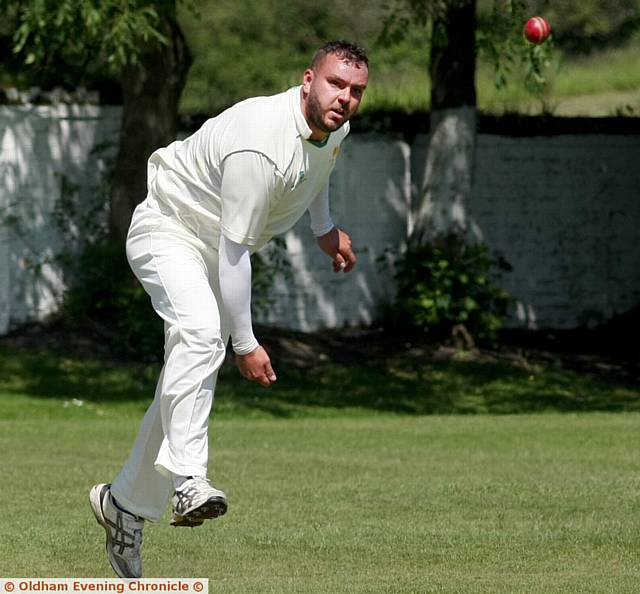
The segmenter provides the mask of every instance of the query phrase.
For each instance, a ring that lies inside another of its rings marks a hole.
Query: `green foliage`
[[[145,48],[166,42],[163,21],[175,14],[175,0],[30,0],[23,2],[12,0],[0,0],[0,11],[7,17],[7,22],[0,30],[0,46],[5,64],[11,69],[26,73],[26,82],[74,86],[82,82],[104,78],[117,73],[125,66],[137,63],[140,55]]]
[[[86,245],[107,236],[107,190],[104,184],[88,190],[93,199],[84,203],[80,198],[80,186],[63,173],[58,172],[54,174],[58,182],[59,192],[51,213],[51,219],[59,235],[63,240],[61,244],[44,246],[34,239],[33,225],[41,216],[32,200],[23,200],[10,203],[4,207],[0,207],[0,226],[4,227],[21,246],[21,264],[23,269],[28,272],[36,279],[41,275],[44,267],[50,265],[61,269],[66,273],[72,272],[74,260]],[[93,152],[100,152],[101,147]]]
[[[77,261],[74,282],[65,295],[63,313],[72,323],[92,330],[108,343],[111,351],[116,355],[142,361],[156,361],[162,357],[163,323],[153,310],[148,296],[131,271],[126,260],[125,250],[122,244],[105,240],[94,244],[88,244]]]
[[[265,314],[275,301],[272,291],[275,279],[280,275],[286,279],[291,279],[291,264],[286,249],[286,242],[284,237],[275,237],[260,251],[252,255],[251,259],[252,267],[252,309],[255,314]]]
[[[108,198],[110,191],[109,174],[95,187],[82,194],[80,186],[65,174],[57,174],[59,193],[54,203],[50,218],[57,233],[63,240],[62,244],[47,251],[30,240],[33,234],[30,224],[37,214],[24,209],[24,205],[12,204],[0,209],[0,225],[6,228],[23,246],[22,267],[31,274],[35,282],[42,274],[46,264],[63,271],[68,288],[63,297],[60,314],[71,325],[98,335],[115,355],[145,362],[157,361],[162,358],[162,339],[163,323],[153,309],[148,296],[131,271],[126,258],[124,245],[111,239],[108,226]],[[258,313],[264,312],[274,303],[271,292],[275,277],[282,274],[286,279],[290,274],[290,263],[287,256],[284,238],[275,238],[269,245],[252,257],[253,275],[253,309]],[[112,145],[106,144],[95,147],[94,152],[100,155],[108,172],[113,169]]]
[[[512,298],[494,283],[501,273],[511,269],[503,258],[491,258],[486,247],[480,243],[460,247],[454,255],[448,250],[430,245],[410,248],[397,260],[395,277],[397,292],[394,312],[400,322],[428,332],[437,339],[449,338],[456,326],[462,325],[474,339],[487,342],[494,342]]]
[[[385,4],[386,11],[386,17],[384,21],[381,37],[383,41],[393,43],[403,38],[407,32],[416,27],[426,27],[435,20],[444,17],[448,9],[462,7],[469,4],[471,0],[392,0]]]
[[[553,44],[549,41],[539,46],[532,46],[523,39],[522,28],[529,13],[526,0],[492,0],[485,2],[480,2],[477,11],[476,42],[479,56],[487,60],[494,67],[496,89],[504,89],[516,70],[525,70],[524,82],[526,90],[532,95],[539,98],[543,96],[547,86],[547,71],[551,64]],[[425,36],[435,39],[436,33],[442,44],[447,41],[439,38],[446,34],[440,29],[433,31],[433,23],[444,15],[447,6],[458,6],[468,3],[468,0],[395,0],[388,8],[380,40],[386,46],[392,46],[404,40],[413,31],[420,30],[425,31]]]
[[[181,23],[195,56],[181,109],[188,113],[216,113],[245,97],[277,93],[290,85],[298,83],[315,50],[327,40],[348,36],[361,42],[372,37],[366,32],[376,26],[377,7],[371,9],[364,0],[355,0],[348,5],[334,1],[317,4],[302,0],[221,0],[200,4],[195,14],[181,13]]]
[[[197,2],[178,0],[178,20],[195,58],[179,108],[185,114],[213,114],[248,96],[276,93],[298,81],[316,46],[330,38],[344,37],[356,40],[368,48],[372,64],[370,84],[361,109],[363,113],[378,110],[425,111],[429,109],[429,85],[428,74],[431,18],[442,11],[444,0],[354,0],[348,4],[334,0],[315,5],[304,0],[201,0]],[[640,0],[559,0],[478,0],[478,88],[480,109],[492,111],[548,111],[564,96],[616,89],[636,89],[640,78],[635,54],[640,23]],[[56,2],[49,0],[0,0],[3,17],[0,21],[0,83],[22,86],[38,85],[43,88],[84,85],[99,90],[104,100],[121,101],[114,73],[116,62],[135,57],[146,41],[159,43],[163,33],[155,24],[176,3],[168,1],[134,0],[87,0]],[[546,17],[552,25],[553,39],[539,47],[524,43],[522,32],[523,21],[536,13]],[[626,62],[610,68],[575,62],[572,53],[628,47]],[[33,31],[19,55],[13,54],[14,36],[28,21]],[[378,43],[385,25],[390,29],[389,21],[397,25],[391,43]],[[43,60],[25,68],[24,57],[35,52]],[[574,93],[568,89],[578,68],[581,88]],[[49,26],[55,18],[64,24],[59,28]],[[119,54],[107,48],[121,47]],[[556,74],[565,59],[564,70]],[[35,15],[44,17],[36,23]]]
[[[52,225],[64,242],[48,251],[31,242],[31,217],[35,218],[35,213],[13,209],[5,213],[0,210],[0,222],[23,246],[22,265],[36,281],[42,276],[44,265],[50,265],[63,272],[68,288],[62,299],[60,315],[73,326],[97,335],[117,355],[145,361],[155,361],[162,355],[162,324],[150,305],[148,297],[133,275],[126,260],[124,246],[109,239],[107,217],[109,185],[106,180],[90,190],[91,200],[82,200],[79,185],[64,174],[58,174],[59,192],[51,213]],[[95,149],[100,152],[109,150],[108,145]],[[105,166],[110,167],[108,155]]]
[[[254,95],[275,93],[298,81],[316,43],[324,40],[324,36],[354,38],[368,48],[371,61],[370,83],[360,113],[382,110],[408,112],[429,110],[429,58],[431,31],[429,18],[412,19],[407,7],[414,0],[356,0],[348,4],[330,0],[316,7],[317,12],[327,11],[331,25],[327,30],[325,17],[310,23],[310,9],[296,8],[302,0],[294,1],[284,19],[277,16],[281,0],[225,0],[215,1],[207,0],[198,3],[198,15],[184,14],[180,19],[195,58],[181,103],[182,113],[214,114],[238,100]],[[634,23],[634,12],[625,5],[640,4],[640,0],[615,0],[611,11],[603,0],[589,0],[583,5],[577,0],[554,2],[510,0],[478,0],[478,65],[477,80],[480,109],[497,113],[508,111],[531,112],[550,111],[561,98],[570,95],[609,91],[613,88],[636,89],[640,81],[636,45],[622,30]],[[564,49],[570,50],[569,35],[574,29],[581,37],[596,21],[607,18],[603,28],[611,32],[610,43],[627,42],[614,68],[583,62],[577,63]],[[541,46],[532,46],[524,41],[522,30],[525,19],[535,14],[545,16],[552,23],[553,37]],[[392,14],[398,24],[397,35],[387,43],[380,43],[384,23]],[[581,88],[574,93],[570,88],[578,69]],[[422,0],[421,4],[432,7],[426,16],[444,3]],[[576,18],[589,7],[589,12],[578,25]],[[256,20],[247,18],[253,12]]]
[[[88,328],[103,338],[115,355],[141,361],[156,361],[162,358],[162,342],[163,324],[151,305],[149,297],[131,271],[125,256],[125,246],[104,237],[100,241],[87,244],[74,264],[73,283],[65,295],[63,313],[73,324]],[[273,303],[271,292],[274,278],[281,273],[287,275],[290,267],[283,239],[276,239],[270,246],[252,257],[252,304],[255,312],[265,312]]]
[[[84,240],[78,248],[79,237],[74,239],[75,226],[71,221],[77,218],[77,204],[72,199],[75,193],[63,194],[57,202],[54,211],[54,222],[58,230],[71,239],[77,250],[64,249],[56,255],[55,262],[66,265],[70,286],[65,294],[61,312],[73,325],[85,328],[99,335],[115,355],[145,362],[159,361],[162,357],[162,341],[163,323],[153,309],[148,296],[131,271],[126,258],[124,245],[110,239],[105,223],[106,217],[105,212],[100,215],[98,203],[89,209],[82,220],[86,220]],[[271,292],[277,274],[290,275],[290,265],[286,252],[286,246],[283,239],[277,237],[270,245],[252,257],[253,295],[252,304],[255,312],[265,312],[273,303]],[[66,181],[62,188],[69,186],[70,182]]]
[[[529,44],[523,37],[523,24],[531,13],[527,9],[527,3],[522,0],[512,0],[507,2],[495,0],[490,10],[478,10],[477,44],[479,52],[487,58],[494,68],[496,89],[505,89],[509,80],[513,80],[515,72],[524,71],[524,86],[528,93],[537,98],[542,99],[547,88],[548,70],[552,63],[553,53],[553,36],[542,45]]]
[[[162,358],[162,341],[163,323],[152,307],[148,296],[131,271],[125,256],[125,246],[104,236],[99,241],[86,244],[79,258],[75,260],[73,268],[73,281],[65,296],[62,312],[73,324],[91,329],[105,340],[114,354],[140,361],[156,361]],[[252,257],[252,305],[255,312],[265,312],[273,303],[272,290],[275,277],[279,274],[289,275],[290,267],[284,240],[276,238],[269,246]]]
[[[531,14],[543,14],[550,22],[558,45],[570,53],[588,54],[596,50],[619,47],[632,39],[640,30],[640,0],[549,0],[527,0],[526,5]]]
[[[64,175],[59,175],[60,191],[52,212],[52,221],[59,235],[64,238],[64,242],[51,258],[51,262],[64,270],[68,288],[64,294],[60,313],[72,325],[98,335],[115,355],[143,361],[157,361],[162,355],[162,323],[151,307],[148,296],[132,273],[126,260],[124,245],[110,239],[108,224],[108,197],[110,192],[109,175],[92,190],[90,200],[82,200],[78,185]],[[106,170],[111,170],[113,166],[112,147],[104,144],[93,150],[104,158]]]

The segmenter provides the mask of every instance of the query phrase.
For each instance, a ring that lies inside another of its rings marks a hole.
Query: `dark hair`
[[[311,62],[310,68],[313,69],[319,65],[329,55],[335,55],[349,63],[358,64],[363,64],[368,67],[368,58],[365,49],[358,45],[344,40],[337,40],[328,42],[318,49],[315,53]]]

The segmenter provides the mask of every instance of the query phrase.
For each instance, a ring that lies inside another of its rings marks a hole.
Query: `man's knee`
[[[224,345],[220,328],[216,326],[208,325],[203,325],[197,327],[188,329],[183,331],[183,337],[189,346],[195,349],[213,353],[221,351],[224,351]]]
[[[190,354],[195,356],[199,359],[213,357],[224,357],[225,345],[220,328],[215,324],[210,324],[189,325],[173,325],[168,328],[165,335],[165,360],[172,356],[172,353]]]

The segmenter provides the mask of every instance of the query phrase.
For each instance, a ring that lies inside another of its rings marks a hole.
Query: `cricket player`
[[[172,525],[193,527],[227,512],[227,497],[207,479],[209,417],[218,370],[223,362],[229,336],[241,375],[266,387],[277,381],[269,357],[253,334],[251,318],[251,255],[274,236],[288,231],[307,210],[318,246],[331,258],[334,271],[350,272],[356,263],[349,235],[334,225],[329,211],[328,181],[349,128],[349,119],[356,113],[368,83],[368,59],[360,46],[339,40],[320,47],[303,76],[302,84],[275,96],[251,98],[237,104],[205,123],[194,135],[156,151],[148,161],[148,195],[133,214],[126,246],[128,261],[165,324],[165,359],[153,402],[144,417],[131,454],[112,484],[95,484],[89,498],[96,519],[106,532],[106,550],[112,567],[120,578],[134,578],[142,576],[141,548],[144,520],[159,521],[172,495]]]

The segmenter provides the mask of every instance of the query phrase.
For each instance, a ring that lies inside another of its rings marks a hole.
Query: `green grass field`
[[[369,592],[518,593],[637,592],[639,581],[640,519],[639,390],[547,367],[520,370],[503,364],[424,361],[405,364],[398,360],[381,370],[336,365],[308,372],[280,369],[281,385],[266,392],[238,379],[232,367],[223,372],[211,433],[212,475],[230,497],[229,514],[198,529],[172,529],[167,521],[146,527],[144,549],[145,576],[209,577],[211,593],[350,593]],[[152,388],[154,371],[19,349],[0,349],[0,504],[4,513],[0,541],[0,576],[11,577],[113,576],[103,551],[103,532],[90,513],[87,496],[91,484],[111,479],[127,455]]]
[[[478,70],[478,107],[488,113],[518,112],[528,114],[537,114],[544,110],[556,116],[579,116],[600,117],[621,115],[636,116],[640,115],[640,62],[637,58],[640,47],[638,40],[621,47],[595,53],[591,56],[574,57],[564,56],[557,50],[554,63],[547,71],[548,89],[543,102],[527,95],[523,81],[523,76],[519,76],[517,69],[513,70],[507,88],[498,91],[493,83],[493,73],[486,64],[481,63]]]

